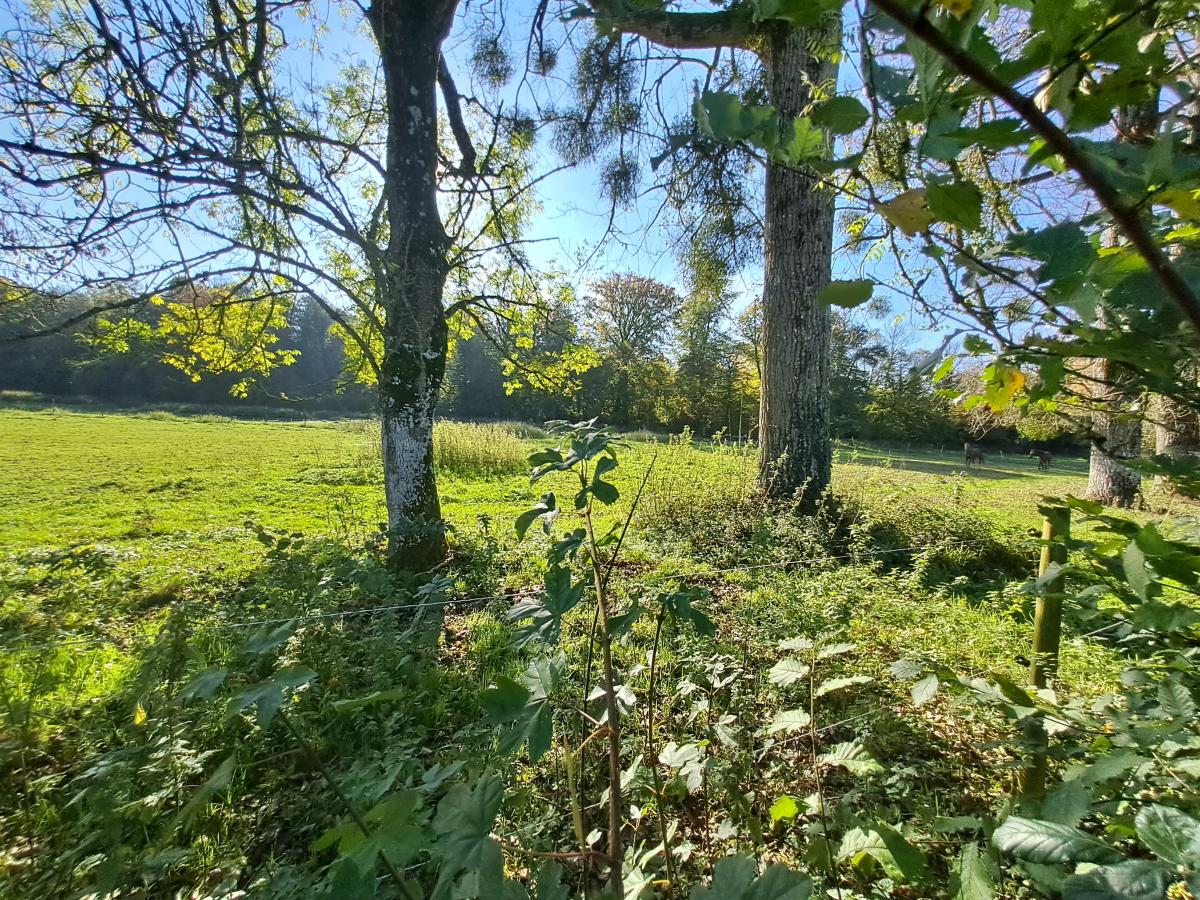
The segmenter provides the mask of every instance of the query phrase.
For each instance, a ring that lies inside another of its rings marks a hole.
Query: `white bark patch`
[[[427,476],[427,455],[432,437],[432,420],[427,399],[421,398],[406,408],[394,411],[385,411],[382,421],[383,462],[389,527],[412,522],[418,513],[422,498],[421,488]]]

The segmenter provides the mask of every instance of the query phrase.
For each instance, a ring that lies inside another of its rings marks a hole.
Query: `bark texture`
[[[1132,411],[1127,408],[1135,399],[1122,390],[1119,375],[1108,360],[1098,360],[1092,367],[1092,376],[1095,380],[1093,398],[1098,401],[1098,410],[1093,413],[1091,427],[1092,437],[1087,494],[1088,498],[1106,505],[1127,508],[1135,503],[1141,483],[1141,475],[1122,464],[1122,460],[1136,459],[1141,455],[1142,433],[1142,419],[1136,415],[1121,415]]]
[[[1194,408],[1171,397],[1157,396],[1152,416],[1155,423],[1155,454],[1178,460],[1200,454],[1200,416]],[[1155,482],[1166,490],[1173,490],[1170,479],[1164,476],[1157,476]]]
[[[770,164],[766,177],[765,244],[763,310],[763,357],[760,405],[760,483],[769,497],[782,499],[799,495],[803,506],[814,507],[829,484],[831,473],[830,417],[828,388],[831,321],[828,306],[818,301],[818,294],[830,281],[834,206],[831,193],[818,189],[818,179],[810,173]],[[832,64],[815,58],[808,48],[814,34],[797,30],[786,30],[774,35],[764,56],[771,99],[785,122],[802,113],[811,100],[810,84],[821,84],[833,75]]]
[[[1088,498],[1107,505],[1126,508],[1134,505],[1141,483],[1140,475],[1121,464],[1121,460],[1135,459],[1141,456],[1142,442],[1142,419],[1140,415],[1120,415],[1133,412],[1130,408],[1140,397],[1124,389],[1120,369],[1109,360],[1097,360],[1091,369],[1095,382],[1093,396],[1100,401],[1100,411],[1093,415],[1088,490]],[[1120,108],[1114,123],[1120,140],[1125,143],[1143,144],[1154,135],[1159,118],[1157,99],[1151,102]],[[1114,227],[1103,236],[1106,246],[1115,247],[1121,242]],[[1102,326],[1105,321],[1103,307],[1096,323]]]
[[[443,303],[449,244],[437,205],[437,86],[441,45],[452,24],[457,0],[375,0],[367,14],[381,55],[388,106],[388,142],[384,186],[388,228],[388,241],[375,266],[380,305],[385,311],[380,389],[384,472],[391,558],[395,566],[414,569],[429,567],[444,556],[445,539],[433,469],[433,413],[446,366],[447,332]]]

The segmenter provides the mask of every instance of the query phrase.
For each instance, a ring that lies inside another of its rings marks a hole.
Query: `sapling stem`
[[[655,709],[657,697],[657,678],[659,666],[660,639],[665,618],[666,607],[660,604],[656,620],[650,667],[646,722],[646,746],[655,789],[659,830],[664,850],[664,856],[668,882],[667,893],[669,898],[674,896],[675,877],[674,864],[665,814],[663,781],[659,765],[655,734]]]
[[[368,825],[362,815],[341,788],[333,775],[310,742],[299,730],[286,712],[281,710],[279,716],[288,730],[299,744],[310,761],[346,810],[364,837],[369,838],[371,833]],[[386,868],[400,890],[411,900],[418,900],[413,894],[399,869],[382,851],[379,856],[383,861]]]
[[[592,502],[590,496],[584,511],[596,597],[601,643],[601,661],[605,690],[605,703],[608,721],[609,813],[608,832],[608,855],[611,859],[609,885],[615,896],[623,896],[621,814],[622,805],[619,714],[615,688],[615,676],[612,658],[606,583],[599,558],[592,513]],[[580,475],[586,487],[586,475]]]
[[[809,719],[812,762],[818,801],[818,814],[822,827],[822,834],[829,860],[830,872],[838,900],[842,900],[835,852],[830,839],[828,823],[825,807],[825,797],[818,750],[819,731],[816,726],[817,717],[816,692],[817,687],[815,678],[817,662],[817,654],[814,650],[811,664],[809,668],[809,714]]]

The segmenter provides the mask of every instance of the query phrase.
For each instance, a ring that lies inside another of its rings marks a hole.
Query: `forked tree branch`
[[[448,66],[445,56],[441,55],[439,59],[437,78],[443,97],[449,124],[461,156],[460,169],[462,174],[473,175],[476,171],[477,154],[463,117],[459,93]]]

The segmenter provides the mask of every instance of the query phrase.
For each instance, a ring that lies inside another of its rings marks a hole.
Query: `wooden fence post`
[[[1033,652],[1029,670],[1031,683],[1037,689],[1046,688],[1057,670],[1060,652],[1063,579],[1061,571],[1045,584],[1044,591],[1037,599],[1034,623]],[[1056,507],[1053,512],[1045,511],[1043,519],[1042,545],[1038,576],[1044,579],[1052,565],[1064,566],[1067,560],[1067,542],[1070,531],[1069,509]]]
[[[1057,671],[1061,639],[1062,594],[1064,585],[1062,574],[1060,570],[1044,582],[1043,589],[1036,602],[1032,656],[1029,667],[1030,682],[1035,689],[1046,688]],[[1039,579],[1045,579],[1052,565],[1066,565],[1068,551],[1067,542],[1070,531],[1069,509],[1061,507],[1043,508],[1042,549],[1038,571]],[[1044,797],[1048,766],[1048,734],[1039,726],[1038,746],[1032,756],[1029,766],[1020,774],[1019,793],[1022,800],[1038,802]]]

